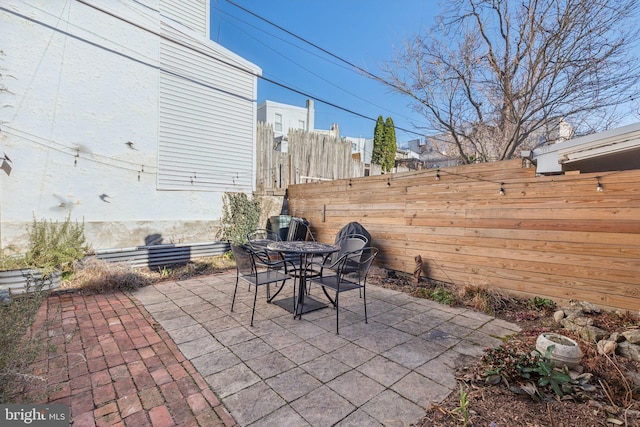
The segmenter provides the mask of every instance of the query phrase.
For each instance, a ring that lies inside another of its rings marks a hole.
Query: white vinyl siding
[[[208,21],[209,17],[208,10],[208,0],[160,0],[159,8],[162,15],[167,16],[201,35],[207,38],[209,37],[208,30]]]
[[[158,188],[162,190],[240,191],[250,191],[253,187],[254,168],[255,104],[254,97],[256,78],[246,66],[242,67],[239,62],[204,43],[181,37],[181,43],[189,43],[189,48],[164,38],[160,40],[160,85],[158,175]],[[162,33],[173,40],[177,39],[174,28],[163,24]],[[230,66],[220,61],[235,65]]]

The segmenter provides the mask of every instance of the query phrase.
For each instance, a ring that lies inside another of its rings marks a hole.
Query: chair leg
[[[336,307],[336,302],[334,298],[331,298],[331,297],[328,293],[326,289],[326,287],[322,286],[322,289],[325,295],[330,302],[333,306],[335,309]]]
[[[238,287],[239,277],[237,277],[234,291],[233,295],[231,308],[231,312],[233,312],[234,302],[235,304],[235,299]]]
[[[250,326],[254,327],[253,326],[254,317],[255,313],[255,310],[257,298],[258,287],[256,284],[255,288],[254,299],[252,313],[251,321]]]
[[[267,302],[270,303],[272,302],[275,297],[279,294],[284,287],[286,282],[286,280],[283,280],[283,281],[279,288],[275,293],[273,296],[267,296]]]
[[[339,335],[339,292],[336,292],[335,300],[336,320],[336,335]]]
[[[368,323],[367,313],[366,294],[366,286],[363,286],[363,288],[361,288],[362,292],[363,300],[364,304],[365,322],[367,325]]]

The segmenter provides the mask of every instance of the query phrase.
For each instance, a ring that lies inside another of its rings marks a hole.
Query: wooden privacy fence
[[[527,297],[538,296],[564,303],[571,299],[589,301],[605,308],[617,308],[637,311],[640,307],[640,170],[552,176],[536,176],[534,168],[522,168],[520,160],[507,161],[414,172],[289,186],[289,210],[292,215],[307,218],[318,241],[332,241],[341,227],[352,221],[360,222],[371,234],[373,245],[380,248],[378,263],[385,268],[412,273],[415,265],[414,256],[422,255],[426,276],[462,286],[470,285],[500,288],[513,294]],[[598,181],[604,191],[597,191]]]
[[[271,125],[263,123],[258,123],[257,130],[256,165],[257,191],[262,194],[282,194],[289,185],[308,182],[323,181],[364,176],[365,166],[361,161],[352,159],[352,148],[351,143],[325,134],[313,133],[297,130],[289,131],[287,144],[288,148],[286,152],[282,152],[276,149],[279,144],[275,141]],[[373,168],[379,173],[379,167],[375,164]]]

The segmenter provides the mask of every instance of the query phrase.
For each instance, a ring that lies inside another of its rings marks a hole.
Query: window
[[[303,120],[299,120],[298,123],[298,129],[305,130],[305,121]]]
[[[280,132],[282,132],[283,128],[283,125],[282,114],[277,114],[276,112],[275,116],[274,125],[274,130]]]

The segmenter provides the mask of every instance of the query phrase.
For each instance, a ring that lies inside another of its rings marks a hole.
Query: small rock
[[[578,365],[572,369],[569,370],[568,373],[572,380],[576,380],[577,379],[583,374],[584,368],[582,365]]]
[[[580,301],[572,300],[570,301],[572,309],[576,309],[580,310],[585,313],[600,313],[600,309],[595,305],[586,301]]]
[[[605,338],[608,334],[608,332],[602,329],[591,325],[589,325],[582,328],[578,331],[581,338],[588,342],[596,342],[600,340]]]
[[[574,316],[571,315],[561,320],[563,321],[559,322],[567,329],[573,331],[579,331],[585,327],[593,325],[593,320],[589,318]]]
[[[600,309],[595,305],[591,303],[584,301],[583,301],[579,303],[579,304],[582,309],[583,312],[588,314],[591,313],[600,313]]]
[[[617,345],[615,341],[609,340],[600,340],[597,344],[597,350],[599,354],[604,355],[610,355],[615,354],[615,352]]]
[[[616,353],[621,356],[635,361],[640,361],[640,346],[625,341],[618,344],[617,347]]]
[[[0,290],[0,303],[3,305],[9,305],[11,302],[11,296],[8,290]]]
[[[573,309],[563,309],[563,310],[565,314],[565,318],[569,320],[573,321],[573,319],[580,317],[584,317],[581,311],[577,311]]]
[[[580,375],[582,375],[584,371],[584,367],[581,365],[577,365],[574,369],[573,367],[573,371],[579,374]]]
[[[630,371],[626,371],[624,375],[625,375],[625,377],[629,382],[633,383],[635,387],[640,387],[640,373]]]
[[[593,323],[593,319],[585,317],[578,317],[572,322],[575,324],[582,327],[591,326]]]
[[[624,341],[624,339],[620,334],[619,332],[614,332],[609,336],[608,340],[611,341],[619,342]]]
[[[562,320],[565,316],[565,314],[563,310],[556,310],[558,311],[554,312],[553,317],[555,321],[555,322],[560,324]]]
[[[621,334],[626,340],[627,341],[632,344],[639,344],[640,342],[640,330],[638,329],[634,329],[632,330],[628,330],[621,333]]]

